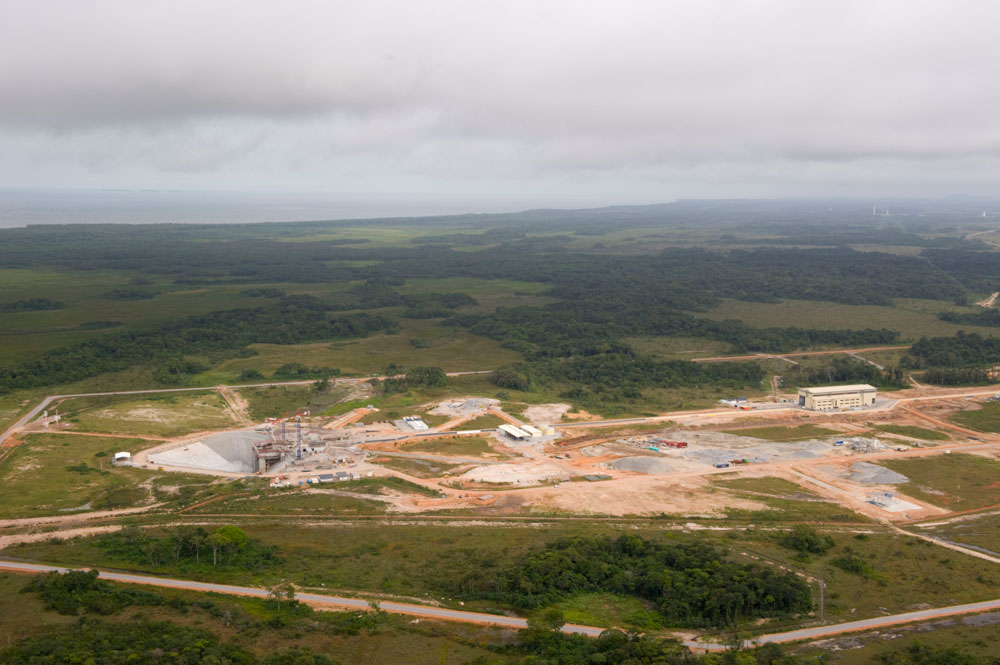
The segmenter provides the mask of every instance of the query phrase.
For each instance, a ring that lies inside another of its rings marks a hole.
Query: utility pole
[[[820,621],[823,622],[825,621],[825,579],[819,577],[819,603]]]
[[[302,416],[298,414],[297,419],[297,439],[296,460],[301,460],[301,456],[302,438],[301,430]]]

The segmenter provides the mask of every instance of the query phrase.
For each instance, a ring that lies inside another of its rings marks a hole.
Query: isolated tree
[[[565,616],[561,609],[551,608],[540,613],[528,618],[528,628],[540,632],[559,632],[565,624]]]
[[[404,369],[403,365],[395,363],[390,363],[382,368],[381,372],[383,376],[388,377],[392,377],[402,373]]]
[[[283,582],[269,588],[268,598],[275,603],[277,616],[280,622],[282,602],[294,603],[296,592],[294,586],[288,582]]]
[[[237,527],[231,525],[227,525],[217,529],[210,534],[207,539],[208,544],[213,548],[213,566],[216,566],[218,562],[218,554],[220,550],[238,551],[246,545],[249,539],[245,532]]]
[[[208,534],[203,529],[199,527],[190,534],[189,542],[195,553],[196,559],[196,563],[200,564],[200,549],[206,545],[208,541]]]
[[[225,537],[217,533],[212,533],[207,538],[208,545],[212,547],[213,559],[213,566],[217,566],[218,560],[218,550],[228,542]]]

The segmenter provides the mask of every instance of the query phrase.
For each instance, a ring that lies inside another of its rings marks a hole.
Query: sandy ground
[[[533,405],[525,409],[524,416],[526,420],[535,425],[554,425],[562,422],[562,416],[568,412],[572,407],[568,404],[560,403]]]
[[[473,418],[485,414],[489,408],[499,408],[500,401],[496,399],[471,396],[461,396],[441,401],[427,411],[434,415],[443,415],[456,418],[460,417]]]
[[[145,512],[159,506],[161,504],[151,504],[146,506],[112,510],[96,511],[66,515],[0,520],[0,528],[20,528],[37,526],[67,524],[95,519],[111,518]]]
[[[0,536],[0,551],[14,544],[36,542],[50,540],[66,540],[78,537],[89,536],[118,531],[124,527],[121,525],[106,525],[91,527],[83,527],[42,532],[24,533]]]
[[[227,388],[220,388],[219,392],[228,407],[230,414],[236,423],[240,425],[249,425],[253,423],[252,419],[249,412],[249,402],[237,391]]]
[[[766,504],[737,497],[723,491],[708,492],[709,480],[702,478],[685,478],[679,481],[664,477],[636,475],[607,481],[564,483],[557,488],[528,489],[521,492],[521,496],[534,507],[579,513],[615,515],[613,516],[670,514],[693,515],[719,515],[729,508],[760,510],[766,508]]]

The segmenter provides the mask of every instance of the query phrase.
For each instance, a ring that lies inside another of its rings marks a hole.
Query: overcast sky
[[[127,0],[0,0],[0,186],[14,187],[131,188],[295,192],[387,200],[425,198],[526,206],[655,202],[697,196],[996,194],[1000,162],[1000,2],[951,0],[623,1],[416,0],[355,2]]]

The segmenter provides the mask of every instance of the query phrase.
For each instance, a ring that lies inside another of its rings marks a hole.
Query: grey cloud
[[[516,185],[526,191],[606,190],[609,200],[625,195],[666,198],[708,188],[720,195],[747,188],[767,195],[816,188],[925,187],[927,182],[988,188],[1000,173],[1000,89],[995,84],[1000,6],[990,2],[764,0],[742,3],[715,0],[660,2],[479,1],[269,2],[258,1],[0,2],[0,153],[0,178],[44,182],[166,180],[175,185],[266,183],[277,189],[326,188],[333,181],[377,190],[426,187],[473,192]]]

